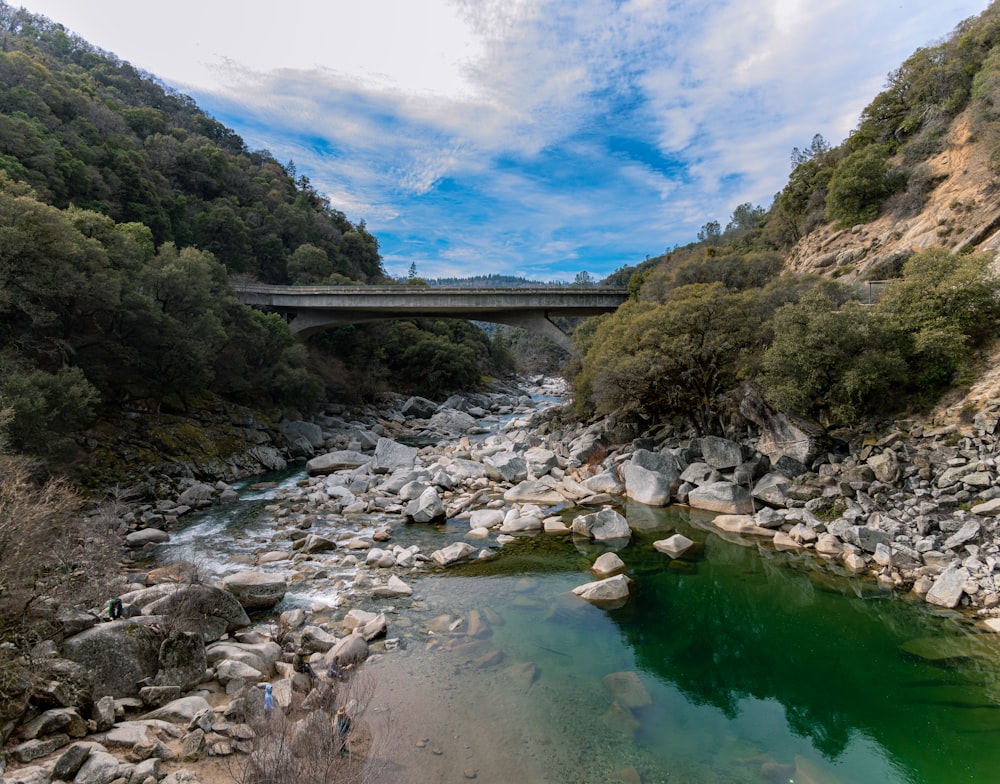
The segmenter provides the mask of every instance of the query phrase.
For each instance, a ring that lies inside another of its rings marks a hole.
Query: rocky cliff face
[[[879,219],[847,229],[830,224],[814,230],[794,247],[788,259],[788,269],[839,278],[847,282],[860,282],[885,277],[881,272],[909,254],[930,247],[943,247],[955,252],[968,246],[977,251],[997,251],[1000,247],[1000,180],[988,167],[991,150],[971,133],[968,110],[954,121],[943,151],[925,163],[916,165],[909,192],[889,199]],[[925,183],[926,200],[921,207],[914,190],[918,182]]]
[[[875,301],[879,295],[880,283],[910,255],[930,247],[942,247],[954,252],[967,248],[980,253],[1000,251],[1000,178],[989,166],[992,148],[973,134],[968,109],[954,121],[942,152],[914,168],[909,191],[890,198],[876,221],[847,228],[829,224],[815,229],[793,248],[786,262],[788,270],[818,274],[858,286],[865,298]],[[974,382],[947,395],[930,418],[937,424],[958,423],[964,412],[984,410],[987,401],[1000,397],[1000,343],[981,360]],[[993,267],[1000,273],[1000,253]]]

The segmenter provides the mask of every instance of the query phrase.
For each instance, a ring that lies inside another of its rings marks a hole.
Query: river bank
[[[253,613],[282,603],[280,618],[245,632],[227,621],[219,644],[209,639],[200,672],[196,655],[183,692],[201,696],[215,718],[198,735],[186,713],[185,731],[167,743],[161,773],[240,750],[241,722],[222,722],[238,699],[254,701],[263,681],[271,682],[279,706],[296,710],[313,685],[294,672],[294,651],[300,645],[320,675],[333,663],[371,674],[378,684],[361,699],[344,688],[341,704],[353,701],[358,723],[393,714],[404,725],[408,741],[369,756],[389,779],[423,783],[460,775],[491,781],[556,779],[544,775],[556,756],[566,768],[565,750],[545,747],[566,732],[519,737],[514,694],[538,688],[539,656],[514,658],[500,642],[504,607],[458,601],[428,606],[433,575],[455,563],[490,564],[507,547],[520,547],[527,537],[571,538],[583,548],[571,582],[615,580],[615,572],[638,574],[624,564],[581,580],[579,571],[615,549],[628,558],[628,541],[647,528],[663,532],[662,568],[688,569],[697,559],[699,530],[730,539],[751,551],[800,554],[833,576],[866,580],[874,589],[931,597],[943,613],[966,605],[989,619],[995,614],[995,524],[988,512],[992,491],[976,473],[995,481],[995,414],[975,422],[969,433],[893,431],[850,448],[821,451],[812,433],[788,438],[789,422],[780,422],[782,442],[796,444],[798,457],[757,451],[776,440],[774,420],[746,443],[717,439],[682,439],[663,429],[616,447],[605,426],[561,426],[552,416],[530,420],[532,401],[510,394],[484,408],[455,400],[443,408],[412,401],[427,416],[390,415],[372,423],[331,420],[293,426],[325,448],[307,463],[309,477],[276,487],[243,491],[270,495],[255,512],[267,522],[255,533],[237,520],[241,548],[220,573],[213,573],[216,558],[177,559],[186,509],[234,500],[234,487],[188,482],[181,493],[135,515],[131,543],[138,556],[147,553],[192,566],[141,570],[143,582],[121,598],[134,618],[159,617],[169,582],[184,574],[215,582]],[[590,605],[571,598],[567,583],[543,600],[532,597],[530,585],[508,596],[506,607],[552,604],[545,612],[596,613],[635,599],[625,579],[625,594]],[[641,694],[614,698],[610,719],[599,707],[600,723],[584,734],[591,739],[609,724],[628,728],[644,710]],[[678,500],[700,508],[684,526],[654,520],[656,509]],[[174,692],[161,689],[120,707],[136,718]],[[797,765],[794,760],[761,759],[751,766],[760,779],[768,765]],[[467,730],[474,716],[495,728],[485,739]],[[406,645],[444,654],[438,661],[414,658]],[[960,636],[963,656],[988,638]],[[426,546],[408,541],[421,529],[437,532]],[[557,399],[557,386],[535,387],[535,397]],[[626,766],[614,774],[629,782],[642,775]],[[100,741],[134,740],[135,735],[115,736],[113,726]],[[558,722],[558,716],[540,716],[531,725]],[[805,780],[810,762],[803,757],[798,780]],[[623,668],[620,678],[631,685],[635,672]],[[489,427],[509,418],[501,432],[490,435]],[[694,543],[686,554],[676,534]],[[152,678],[164,669],[157,657]],[[816,456],[800,450],[808,442]]]

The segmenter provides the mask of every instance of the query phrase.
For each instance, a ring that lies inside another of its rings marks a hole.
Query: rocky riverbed
[[[502,555],[504,546],[525,535],[574,537],[624,548],[633,534],[619,502],[624,498],[651,506],[679,503],[707,511],[714,530],[747,546],[809,552],[831,572],[873,582],[888,591],[907,592],[945,609],[965,609],[989,630],[1000,626],[995,568],[1000,558],[996,456],[1000,402],[991,402],[965,427],[926,428],[908,421],[856,441],[836,443],[748,397],[743,412],[753,437],[740,441],[713,437],[687,438],[665,426],[623,441],[621,424],[562,425],[552,411],[536,413],[532,395],[555,401],[565,392],[560,382],[536,379],[528,386],[451,399],[440,405],[414,397],[387,411],[331,411],[311,422],[284,423],[287,456],[305,463],[307,478],[276,490],[264,510],[268,530],[220,575],[205,575],[205,564],[181,562],[132,569],[119,620],[99,621],[104,608],[51,608],[62,633],[31,651],[31,666],[43,669],[49,688],[26,699],[18,721],[5,728],[11,758],[3,782],[215,782],[252,761],[267,683],[276,709],[292,721],[335,723],[336,708],[345,707],[355,726],[343,775],[370,779],[391,763],[372,745],[383,732],[368,683],[369,657],[388,655],[415,635],[445,650],[466,650],[478,669],[496,668],[531,687],[532,662],[508,662],[485,641],[498,619],[483,611],[407,615],[397,609],[420,604],[411,584],[418,574]],[[166,543],[191,511],[236,500],[232,485],[188,480],[178,483],[174,495],[129,512],[126,542],[139,564]],[[607,551],[574,593],[603,608],[629,601],[630,582],[620,559]],[[402,526],[433,524],[446,519],[467,521],[467,531],[445,546],[429,551],[395,542]],[[698,544],[677,533],[656,542],[667,563]],[[315,586],[325,587],[325,599],[300,602],[276,616],[269,614],[290,592],[305,596]],[[481,756],[463,775],[490,781]],[[384,599],[396,612],[361,611],[372,598]],[[632,695],[616,700],[627,722]],[[429,736],[413,744],[421,752],[435,743]],[[630,673],[620,673],[614,685],[633,683]]]

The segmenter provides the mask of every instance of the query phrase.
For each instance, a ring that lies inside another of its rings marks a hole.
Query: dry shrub
[[[37,482],[32,475],[32,463],[22,456],[0,455],[0,640],[22,635],[36,639],[52,629],[43,628],[46,620],[51,620],[51,603],[40,600],[71,600],[75,604],[89,605],[105,600],[118,573],[119,543],[108,514],[81,515],[82,499],[64,480],[57,478]]]
[[[231,758],[230,772],[236,784],[373,784],[384,779],[386,760],[379,748],[391,734],[383,727],[373,727],[374,712],[369,709],[375,684],[363,671],[343,682],[320,681],[304,700],[300,694],[293,694],[293,703],[284,709],[277,707],[271,712],[257,711],[247,721],[254,733],[251,751],[248,755]],[[351,728],[344,746],[338,738],[336,712],[342,706],[351,718]]]

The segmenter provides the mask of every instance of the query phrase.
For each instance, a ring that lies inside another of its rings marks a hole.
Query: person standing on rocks
[[[274,709],[274,700],[272,690],[272,684],[265,684],[264,701],[264,710],[266,715],[270,716]]]

